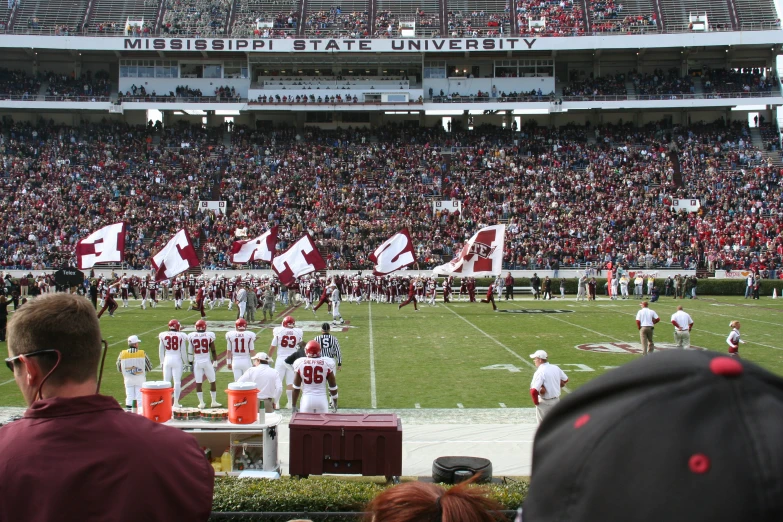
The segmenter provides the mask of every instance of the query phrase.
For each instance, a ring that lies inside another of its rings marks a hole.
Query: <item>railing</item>
[[[131,103],[135,102],[158,103],[241,103],[248,100],[238,97],[194,96],[190,97],[184,96],[140,96],[128,96],[124,95],[118,99],[118,103]]]
[[[631,34],[666,34],[699,33],[703,31],[693,31],[686,25],[679,24],[665,27],[662,31],[654,27],[646,28],[641,27],[612,31],[597,31],[590,34],[568,34],[564,35],[541,33],[521,33],[518,37],[553,38],[568,38],[588,36],[627,36]],[[16,28],[0,30],[1,34],[56,36],[115,37],[125,37],[124,35],[96,33],[92,27],[86,30],[76,29],[65,33],[54,28]],[[139,35],[128,35],[127,38],[228,38],[226,34],[222,33],[206,34],[207,28],[202,28],[205,33],[197,37],[193,35],[177,35],[158,31]],[[267,39],[301,39],[345,36],[350,31],[339,29],[330,28],[325,30],[323,35],[307,35],[299,36],[291,34],[273,36]],[[746,22],[741,24],[741,31],[779,30],[783,28],[779,22]],[[731,32],[735,30],[729,26],[719,27],[710,25],[710,30],[704,32]],[[249,34],[246,39],[264,39]],[[352,38],[355,39],[373,39],[373,36]],[[449,34],[440,37],[446,39],[452,38]],[[376,39],[389,39],[385,35]],[[315,31],[318,29],[310,29],[305,26],[305,30]],[[511,35],[504,35],[497,38],[507,38]]]
[[[38,101],[61,102],[110,102],[110,96],[76,96],[54,95],[34,95],[4,94],[0,93],[0,101],[4,101],[8,100],[13,101]]]
[[[627,101],[631,98],[627,95],[568,96],[544,95],[526,95],[522,96],[499,96],[495,97],[485,96],[460,96],[449,99],[445,96],[433,96],[431,102],[435,103],[510,102],[556,102],[605,101]],[[713,93],[691,94],[637,95],[630,101],[693,100],[741,98],[756,98],[781,97],[781,93],[763,92],[738,92],[736,93]]]

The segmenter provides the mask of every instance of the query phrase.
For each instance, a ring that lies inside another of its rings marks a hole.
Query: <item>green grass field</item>
[[[534,301],[528,296],[512,302],[497,302],[501,311],[493,314],[490,305],[455,302],[449,305],[424,306],[416,313],[411,305],[398,312],[397,305],[342,303],[342,313],[349,324],[332,332],[341,340],[344,369],[337,374],[341,408],[507,408],[532,406],[527,390],[534,368],[528,356],[539,348],[549,352],[551,362],[560,365],[569,376],[569,391],[605,372],[638,357],[639,338],[634,319],[639,306],[637,300],[619,301],[575,302],[573,296],[565,300]],[[780,323],[783,300],[749,301],[736,296],[677,301],[665,297],[651,306],[663,319],[655,331],[656,344],[661,348],[673,341],[669,317],[681,303],[696,321],[691,340],[694,346],[725,353],[730,320],[742,321],[742,356],[783,376],[783,327]],[[191,332],[198,314],[187,310],[174,310],[172,301],[162,303],[155,309],[141,310],[133,300],[129,309],[120,308],[113,319],[106,314],[101,320],[103,335],[110,345],[101,392],[124,402],[124,387],[114,364],[129,335],[140,335],[143,348],[149,351],[154,366],[159,363],[157,336],[172,318],[178,318]],[[216,332],[219,357],[225,352],[224,332],[232,325],[236,312],[221,308],[208,313],[209,328]],[[314,338],[322,322],[331,318],[323,307],[316,316],[300,307],[290,312],[305,329],[305,340]],[[0,406],[23,406],[23,400],[8,370],[0,382]],[[252,325],[258,336],[256,350],[268,351],[272,327],[280,323],[281,316],[274,324]],[[218,401],[225,404],[225,387],[233,378],[224,365],[218,375]],[[193,389],[180,401],[186,406],[196,406],[197,399]],[[518,313],[524,310],[559,310],[563,313]],[[148,378],[153,381],[162,377],[159,367]],[[192,380],[188,374],[183,380],[183,387]],[[6,353],[5,343],[0,343],[1,353]]]

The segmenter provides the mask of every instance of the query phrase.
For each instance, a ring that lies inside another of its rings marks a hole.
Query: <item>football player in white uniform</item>
[[[293,403],[296,404],[301,391],[302,399],[301,408],[294,407],[294,411],[301,411],[305,413],[327,413],[329,409],[329,402],[327,398],[325,381],[328,383],[332,401],[332,413],[337,411],[338,388],[335,377],[336,367],[335,361],[328,357],[321,357],[321,345],[315,340],[308,342],[305,348],[305,356],[294,361],[293,367],[295,372],[294,379]]]
[[[211,403],[211,408],[217,408],[221,406],[216,400],[216,378],[215,371],[217,367],[217,358],[215,344],[215,333],[207,331],[207,323],[202,318],[195,323],[196,331],[188,335],[191,350],[188,354],[188,359],[192,361],[198,399],[199,403],[198,407],[202,409],[206,407],[203,398],[202,383],[205,374],[210,383]]]
[[[277,355],[275,369],[280,376],[281,380],[285,382],[286,386],[286,393],[288,401],[286,408],[292,408],[294,403],[293,398],[293,391],[294,373],[292,367],[285,363],[285,359],[296,351],[297,347],[302,343],[303,335],[302,329],[296,327],[295,319],[291,316],[287,316],[283,319],[282,326],[276,327],[273,331],[273,339],[269,351],[269,358],[273,357],[275,350],[279,348],[279,351]]]
[[[239,377],[252,366],[251,359],[254,349],[254,342],[256,339],[256,334],[246,330],[247,326],[247,321],[241,317],[235,321],[235,330],[226,333],[227,349],[227,357],[228,369],[232,370],[234,375],[234,382],[238,381]]]
[[[181,392],[181,384],[183,369],[187,363],[188,343],[189,345],[188,337],[185,333],[181,332],[181,324],[175,318],[168,322],[169,331],[160,333],[159,336],[159,356],[163,368],[164,380],[171,382],[173,378],[174,394],[174,408],[180,408],[179,400]]]

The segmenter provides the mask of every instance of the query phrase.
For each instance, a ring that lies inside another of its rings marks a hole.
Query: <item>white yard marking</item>
[[[415,407],[416,409],[420,409],[421,407],[422,406],[418,403],[415,403]]]
[[[2,383],[0,383],[0,387],[1,386],[11,383],[15,381],[15,379],[11,379]]]
[[[464,409],[464,408],[463,404],[459,403],[457,403],[457,407],[460,409]]]
[[[484,331],[470,321],[447,306],[446,308],[455,315],[462,320],[489,339],[534,370],[536,370],[536,366],[526,358],[520,355],[499,341],[494,337]],[[568,393],[572,391],[566,386],[562,389]],[[545,315],[551,315],[550,313]]]
[[[501,402],[500,404],[499,402],[499,406],[502,408],[506,408],[506,404]]]
[[[371,405],[373,409],[377,409],[376,377],[375,369],[374,350],[373,330],[372,313],[372,306],[369,302],[369,345],[370,367],[370,383]]]

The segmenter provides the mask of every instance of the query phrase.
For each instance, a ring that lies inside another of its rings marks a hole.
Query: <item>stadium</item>
[[[395,482],[438,481],[434,460],[463,455],[490,461],[491,493],[510,520],[533,483],[539,397],[528,393],[538,366],[530,356],[543,350],[566,374],[561,397],[594,387],[646,359],[638,312],[643,301],[661,317],[654,334],[656,351],[675,356],[679,328],[668,320],[681,306],[693,319],[687,353],[737,355],[777,376],[783,375],[780,318],[783,290],[781,91],[779,63],[783,40],[778,2],[739,0],[471,0],[10,0],[0,11],[0,264],[8,320],[42,295],[72,292],[91,300],[99,313],[100,332],[107,345],[101,392],[125,406],[126,388],[119,358],[134,335],[151,360],[147,381],[164,380],[162,337],[173,319],[190,335],[201,317],[214,338],[217,401],[228,406],[228,386],[236,380],[226,334],[236,330],[239,291],[258,294],[255,315],[244,313],[257,352],[271,352],[284,318],[292,317],[308,342],[328,324],[340,347],[339,407],[332,421],[366,415],[401,435],[388,454],[369,444],[372,458],[398,459],[399,468],[378,470],[360,459],[322,457],[332,470],[303,467],[290,395],[265,413],[268,426],[256,429],[226,426],[172,424],[209,448],[217,474],[212,519],[281,520],[356,520],[372,498]],[[0,423],[16,424],[28,404],[16,373],[0,380]],[[175,402],[190,414],[207,408],[187,360]],[[287,477],[323,474],[377,477],[363,481]],[[279,478],[270,482],[237,477],[242,470]],[[333,493],[313,497],[308,480]],[[261,311],[268,288],[271,309]]]

